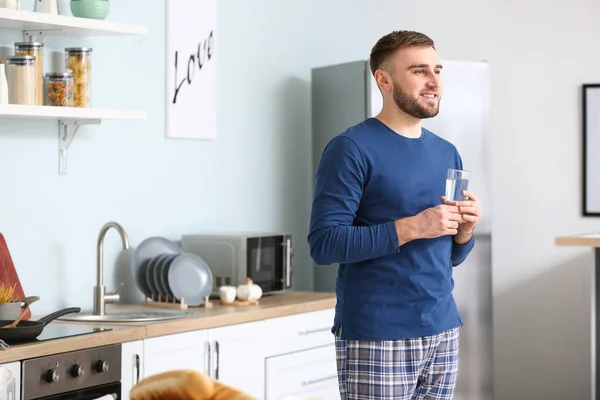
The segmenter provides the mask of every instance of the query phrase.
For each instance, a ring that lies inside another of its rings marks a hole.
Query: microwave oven
[[[248,278],[261,287],[264,294],[280,293],[292,288],[292,241],[291,234],[285,233],[259,233],[257,234],[196,234],[182,235],[181,247],[184,252],[198,255],[208,264],[213,276],[213,284],[212,297],[218,297],[220,286],[237,286],[245,283]]]

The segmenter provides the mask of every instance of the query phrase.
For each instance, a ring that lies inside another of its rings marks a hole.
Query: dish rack
[[[175,298],[169,299],[168,296],[165,298],[160,294],[157,295],[153,294],[151,298],[145,296],[141,304],[148,307],[152,307],[164,309],[187,310],[190,306],[185,303],[185,299],[176,300]],[[203,304],[196,307],[212,308],[213,304],[207,295]]]

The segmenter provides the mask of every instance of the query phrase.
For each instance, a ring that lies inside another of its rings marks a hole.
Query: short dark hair
[[[386,68],[385,64],[394,53],[401,48],[423,46],[436,48],[433,40],[423,33],[412,31],[403,30],[401,31],[394,31],[380,38],[373,47],[370,54],[370,68],[373,75],[377,69]]]

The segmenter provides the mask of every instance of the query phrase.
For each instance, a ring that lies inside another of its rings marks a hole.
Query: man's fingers
[[[478,218],[477,216],[473,215],[463,214],[463,220],[467,222],[477,222]]]
[[[477,208],[473,206],[461,206],[459,209],[461,213],[466,214],[477,215]]]
[[[469,199],[474,201],[478,201],[478,197],[477,196],[474,192],[467,190],[463,190],[463,195],[464,195],[469,198]]]

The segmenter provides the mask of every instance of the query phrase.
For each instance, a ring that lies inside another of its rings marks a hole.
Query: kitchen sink
[[[182,311],[168,310],[146,310],[132,309],[130,310],[113,310],[107,311],[105,315],[93,315],[92,312],[78,313],[69,314],[59,317],[58,320],[68,321],[83,322],[140,322],[157,321],[181,318],[192,315],[190,313]]]

